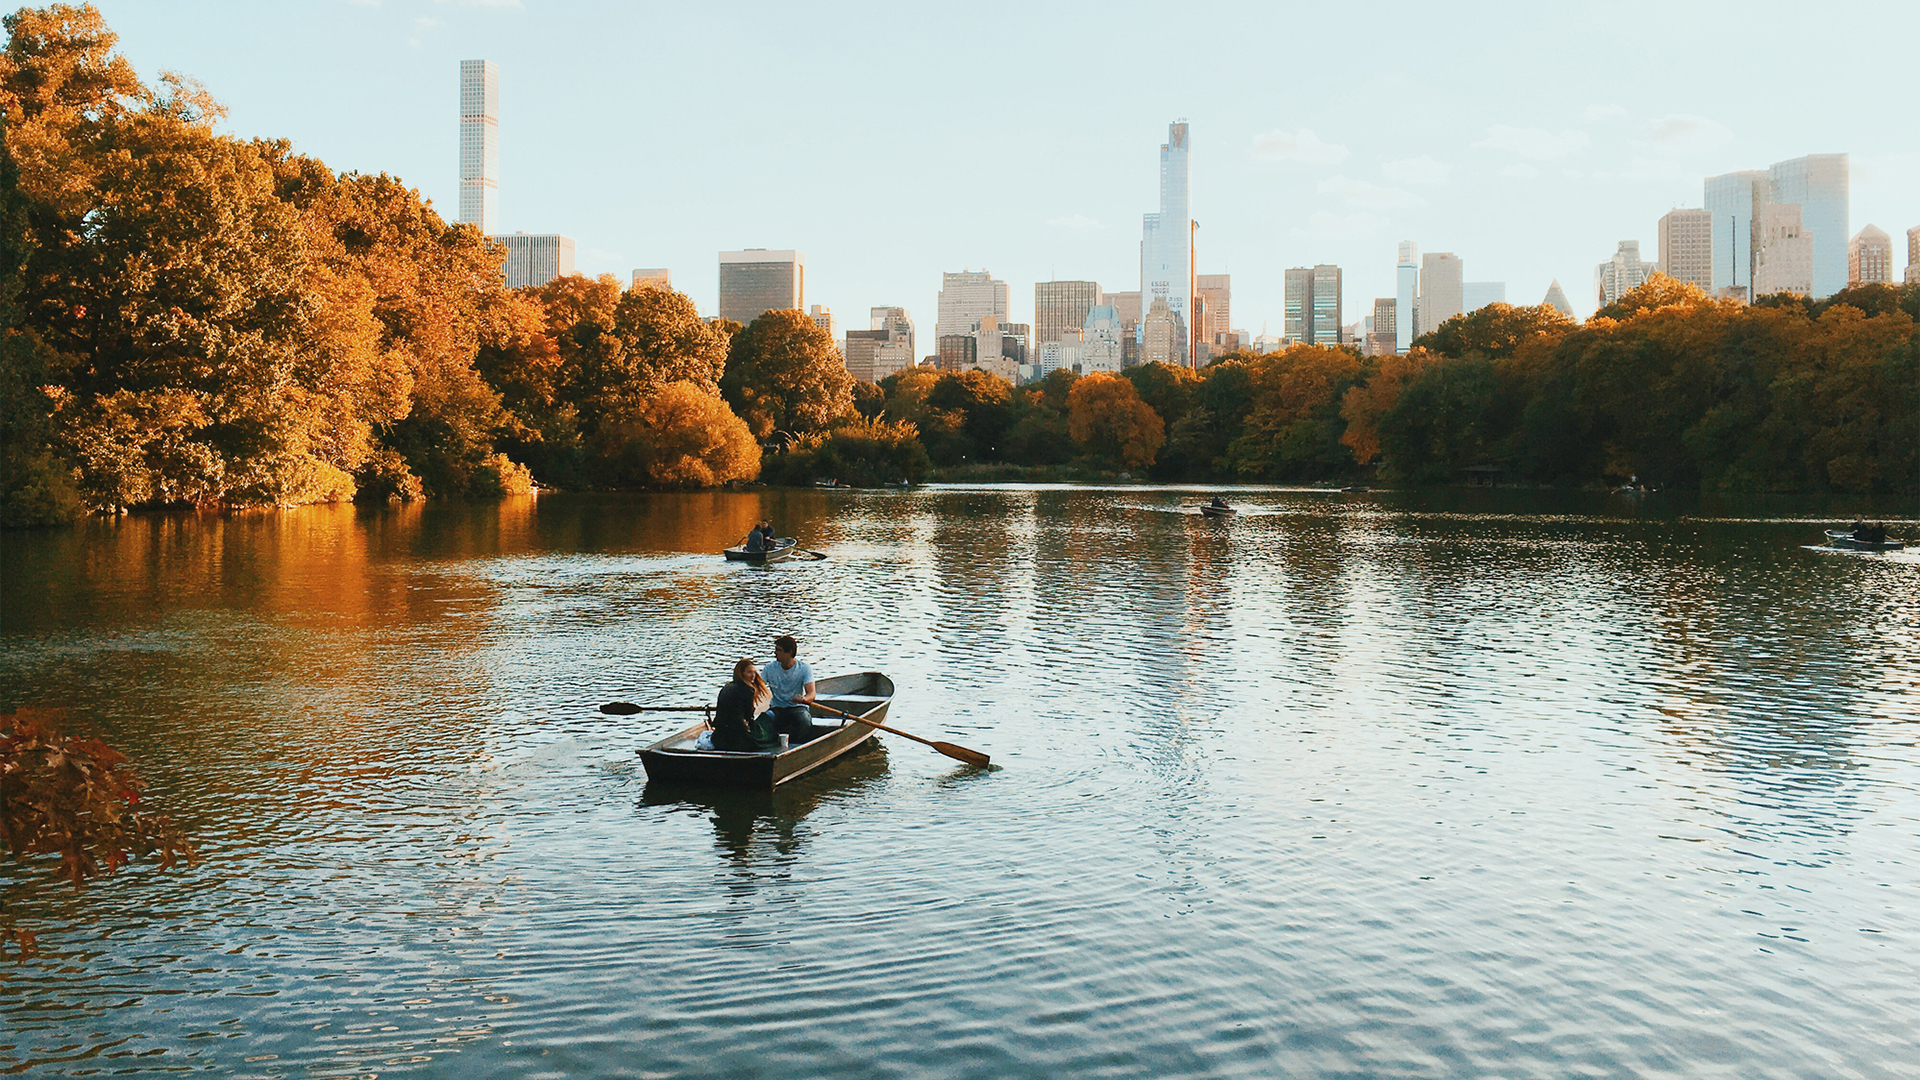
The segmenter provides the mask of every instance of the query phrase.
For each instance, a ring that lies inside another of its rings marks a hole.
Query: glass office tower
[[[1193,265],[1193,228],[1190,195],[1191,169],[1188,124],[1181,120],[1169,125],[1168,142],[1160,147],[1160,211],[1143,216],[1141,287],[1143,305],[1151,306],[1153,299],[1162,298],[1175,324],[1172,362],[1191,364]]]

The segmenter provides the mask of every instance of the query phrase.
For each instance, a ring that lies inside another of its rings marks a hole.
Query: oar
[[[889,732],[929,746],[948,757],[979,767],[986,767],[991,763],[988,755],[950,743],[926,739],[883,724],[831,708],[817,703],[811,703],[811,708]]]
[[[599,711],[612,715],[629,715],[645,711],[676,712],[713,712],[713,706],[642,706],[627,702],[616,702],[603,703]]]

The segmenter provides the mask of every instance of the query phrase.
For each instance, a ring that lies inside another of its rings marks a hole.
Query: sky
[[[1198,273],[1231,273],[1234,327],[1280,333],[1285,268],[1331,262],[1344,268],[1344,320],[1370,315],[1373,298],[1391,296],[1397,242],[1461,256],[1467,281],[1505,281],[1509,303],[1538,303],[1557,277],[1580,315],[1594,309],[1593,268],[1628,238],[1654,259],[1657,219],[1672,207],[1701,205],[1703,177],[1817,152],[1852,155],[1851,232],[1873,222],[1896,238],[1895,267],[1905,268],[1905,230],[1920,223],[1920,132],[1912,70],[1920,20],[1916,0],[1868,0],[1840,5],[1621,0],[1614,3],[1042,3],[601,3],[536,0],[279,0],[275,3],[97,0],[127,57],[149,81],[168,69],[199,79],[229,110],[222,129],[240,137],[280,137],[339,171],[394,174],[457,217],[459,61],[488,58],[500,66],[500,230],[571,235],[585,274],[663,266],[705,314],[716,310],[718,250],[797,247],[806,256],[806,303],[830,306],[843,328],[865,328],[870,306],[906,306],[929,353],[941,272],[986,269],[1010,284],[1012,322],[1030,322],[1035,281],[1090,278],[1109,291],[1138,290],[1141,215],[1157,209],[1158,148],[1175,118],[1191,123]]]

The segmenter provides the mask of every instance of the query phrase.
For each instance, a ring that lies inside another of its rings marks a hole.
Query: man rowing
[[[772,694],[770,712],[773,732],[789,735],[792,743],[806,742],[812,735],[812,716],[808,707],[815,699],[815,683],[810,667],[797,658],[797,642],[791,635],[782,635],[774,640],[774,661],[762,668],[761,675]]]

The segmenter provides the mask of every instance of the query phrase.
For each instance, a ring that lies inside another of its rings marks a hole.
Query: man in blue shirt
[[[793,744],[804,742],[811,736],[811,711],[806,707],[815,700],[814,678],[809,665],[797,659],[797,642],[792,636],[782,635],[774,640],[775,660],[763,668],[761,673],[772,693],[772,704],[769,710],[775,732],[788,734]]]

